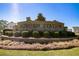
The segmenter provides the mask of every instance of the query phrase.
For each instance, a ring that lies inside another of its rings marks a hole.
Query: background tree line
[[[0,32],[4,31],[2,30],[6,28],[5,27],[8,23],[8,21],[4,20],[0,20]]]

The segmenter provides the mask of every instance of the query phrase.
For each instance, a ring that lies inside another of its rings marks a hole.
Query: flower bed
[[[57,42],[53,42],[46,44],[35,43],[31,44],[27,44],[23,42],[19,42],[8,40],[1,40],[0,43],[0,48],[4,49],[15,50],[45,50],[58,49],[65,49],[75,47],[79,47],[79,40],[77,39],[75,39],[71,41],[66,41],[60,42],[62,41]],[[5,45],[5,43],[6,43],[6,44]]]

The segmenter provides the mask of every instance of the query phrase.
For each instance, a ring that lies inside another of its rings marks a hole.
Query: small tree
[[[39,13],[36,20],[39,21],[45,21],[45,17],[43,17],[42,13]]]
[[[30,17],[26,17],[26,18],[28,22],[31,21],[32,21]]]

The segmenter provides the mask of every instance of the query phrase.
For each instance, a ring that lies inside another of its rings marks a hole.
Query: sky
[[[45,17],[47,21],[51,21],[56,20],[64,23],[65,25],[66,26],[70,28],[74,27],[75,26],[79,26],[79,4],[77,3],[0,3],[0,20],[3,20],[1,19],[6,20],[10,22],[13,21],[14,22],[25,21],[27,16],[28,18],[30,16],[32,20],[35,20],[37,17],[38,13],[42,13],[44,17]]]

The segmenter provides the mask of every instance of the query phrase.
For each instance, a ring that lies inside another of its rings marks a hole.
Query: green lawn
[[[60,50],[55,50],[43,51],[34,51],[22,50],[6,50],[0,49],[0,56],[79,56],[79,48],[74,48],[70,49],[66,49]]]

